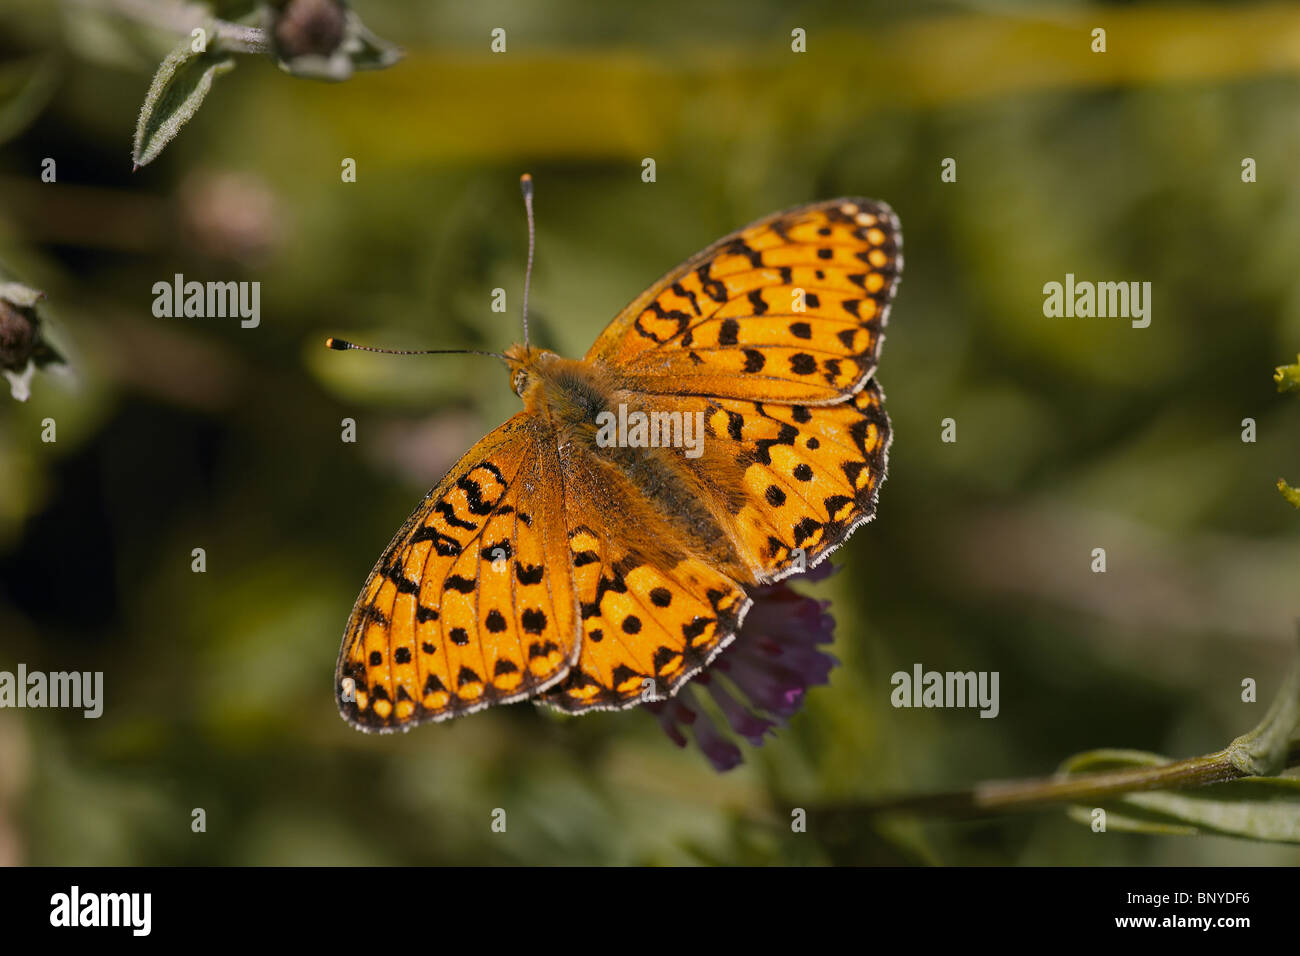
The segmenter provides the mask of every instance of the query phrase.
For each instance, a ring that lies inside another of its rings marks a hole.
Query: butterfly
[[[755,589],[815,566],[874,514],[892,434],[874,372],[903,261],[899,220],[885,203],[863,198],[839,198],[779,211],[726,236],[667,273],[620,312],[584,357],[575,361],[526,343],[503,354],[523,409],[476,444],[427,495],[399,530],[367,578],[348,620],[336,670],[336,695],[343,719],[362,731],[395,731],[529,698],[573,714],[669,698],[729,644],[740,630]],[[627,427],[611,442],[606,427],[614,415],[663,425],[657,446]],[[683,448],[677,430],[700,424],[693,446]],[[528,206],[532,260],[531,182],[524,178]]]

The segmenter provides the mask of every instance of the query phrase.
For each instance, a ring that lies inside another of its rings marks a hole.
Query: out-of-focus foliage
[[[1284,392],[1300,390],[1300,356],[1295,364],[1279,367],[1275,370],[1274,379],[1277,384],[1279,391]]]
[[[128,16],[145,25],[169,28],[183,38],[163,59],[148,90],[137,121],[132,158],[136,169],[151,163],[191,119],[210,93],[214,79],[235,69],[239,54],[267,54],[287,73],[310,78],[339,81],[348,79],[355,69],[382,69],[400,60],[401,51],[372,34],[342,0],[280,0],[239,4],[237,9],[214,8],[211,13],[240,16],[239,22],[205,16],[206,7],[169,5],[166,0],[135,0],[131,3],[113,5],[101,0],[100,8]],[[83,0],[94,8],[97,0]]]
[[[131,129],[155,68],[179,37],[111,16],[94,0],[9,0],[0,22],[0,260],[47,297],[41,309],[77,379],[34,383],[30,401],[0,403],[0,669],[103,670],[105,715],[0,710],[0,861],[46,863],[1296,863],[1297,848],[1240,840],[1090,832],[1055,813],[974,823],[892,821],[791,832],[792,809],[1048,773],[1067,754],[1110,745],[1178,755],[1202,753],[1256,724],[1284,669],[1299,605],[1300,515],[1277,506],[1276,475],[1300,473],[1300,403],[1273,391],[1266,372],[1300,343],[1300,187],[1293,170],[1300,139],[1300,10],[1288,4],[1039,5],[746,2],[626,4],[357,0],[356,11],[407,54],[398,66],[331,85],[294,81],[263,59],[240,64],[154,164],[131,174]],[[394,738],[360,736],[337,719],[330,684],[341,629],[363,578],[396,526],[454,459],[519,405],[500,369],[481,356],[405,358],[325,351],[329,333],[383,346],[501,348],[516,338],[526,241],[516,179],[527,170],[537,182],[538,252],[531,299],[533,341],[580,356],[615,312],[666,269],[751,218],[804,201],[854,193],[887,199],[903,220],[907,263],[879,373],[897,436],[878,516],[835,556],[845,569],[816,590],[834,601],[839,667],[790,727],[725,776],[667,742],[651,717],[635,712],[562,719],[522,704]],[[999,671],[1001,711],[892,709],[890,675],[919,663],[927,669]],[[1065,277],[1152,283],[1152,323],[1043,317],[1043,285]],[[174,278],[261,282],[261,322],[154,317],[152,287]],[[1108,30],[1108,53],[1089,51],[1097,25]],[[358,442],[340,442],[342,418],[356,419]],[[496,287],[507,289],[509,313],[490,311]],[[58,421],[58,442],[41,442],[43,419]],[[1093,549],[1106,549],[1107,573],[1090,572]],[[207,833],[191,832],[193,808],[206,809]],[[492,29],[506,30],[506,53],[490,52]],[[806,30],[807,53],[791,52],[792,29]],[[493,809],[508,811],[507,833],[491,831]],[[656,159],[657,182],[641,182],[643,158]],[[943,419],[956,419],[957,442],[940,441]],[[191,550],[202,547],[208,570],[191,572]]]
[[[1300,389],[1300,356],[1296,363],[1291,365],[1278,367],[1275,372],[1275,379],[1279,391],[1286,392]],[[1277,486],[1285,499],[1300,510],[1300,489],[1291,487],[1284,479],[1278,479]]]

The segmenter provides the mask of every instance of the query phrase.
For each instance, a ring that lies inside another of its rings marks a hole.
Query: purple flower
[[[786,580],[754,590],[752,604],[737,636],[706,669],[680,689],[672,699],[647,705],[671,740],[680,747],[688,745],[687,727],[714,768],[720,772],[732,769],[743,761],[741,749],[727,730],[757,746],[800,709],[809,686],[827,683],[837,660],[817,648],[832,641],[834,620],[828,612],[829,603],[800,594]],[[703,697],[711,698],[716,709],[725,717],[726,727],[721,730],[701,704]],[[800,579],[823,580],[833,572],[828,560]]]

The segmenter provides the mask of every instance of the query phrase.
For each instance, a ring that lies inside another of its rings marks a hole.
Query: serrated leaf
[[[191,119],[210,91],[213,78],[234,68],[234,59],[217,46],[215,30],[210,28],[207,32],[210,39],[205,52],[195,52],[192,47],[193,40],[188,36],[166,57],[155,74],[141,111],[134,138],[133,161],[137,169],[152,161],[177,134],[182,126]]]
[[[1215,834],[1269,842],[1300,843],[1300,777],[1249,777],[1185,790],[1136,792],[1099,801],[1097,805],[1106,812],[1106,830],[1179,835]],[[1065,773],[1112,771],[1165,765],[1172,762],[1168,757],[1140,751],[1098,750],[1072,756],[1062,768]],[[1074,805],[1066,810],[1071,819],[1090,826],[1095,807]]]

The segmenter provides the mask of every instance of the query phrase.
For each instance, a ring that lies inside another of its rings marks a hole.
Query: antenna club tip
[[[352,347],[350,342],[334,337],[328,337],[325,343],[327,348],[340,351],[347,350]]]
[[[520,177],[520,187],[525,197],[531,197],[533,190],[533,180],[530,174],[526,173]]]

